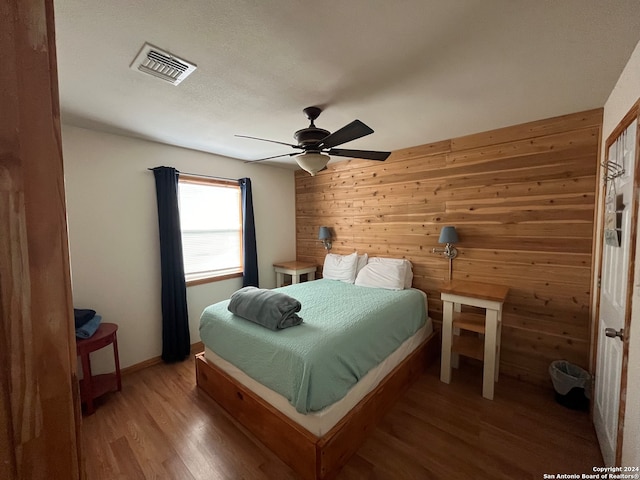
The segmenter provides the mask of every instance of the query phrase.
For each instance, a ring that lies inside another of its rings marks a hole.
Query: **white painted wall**
[[[275,288],[274,262],[295,259],[295,188],[293,171],[265,165],[249,165],[237,160],[147,141],[63,125],[62,132],[74,305],[78,308],[92,308],[102,315],[104,320],[119,324],[118,337],[121,368],[159,356],[161,351],[160,259],[154,174],[146,169],[157,166],[172,166],[183,172],[232,178],[250,177],[252,181],[260,279],[260,287]],[[199,316],[206,306],[225,299],[241,286],[241,279],[231,279],[187,288],[191,344],[199,341]],[[107,347],[92,356],[94,371],[99,373],[113,369],[112,355]]]
[[[637,407],[640,403],[640,263],[637,251],[634,282],[631,330],[626,333],[629,337],[628,376],[623,446],[622,464],[628,466],[640,466],[640,408]],[[603,145],[602,158],[604,158],[604,142],[616,126],[633,105],[640,97],[640,42],[636,47],[604,107],[603,132]]]

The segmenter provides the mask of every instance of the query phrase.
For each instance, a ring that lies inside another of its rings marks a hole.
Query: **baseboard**
[[[127,375],[141,370],[161,363],[163,362],[161,356],[157,356],[139,363],[126,367],[121,369],[121,375]],[[204,345],[201,341],[195,343],[191,345],[190,350],[190,355],[194,355],[203,351],[204,349]]]

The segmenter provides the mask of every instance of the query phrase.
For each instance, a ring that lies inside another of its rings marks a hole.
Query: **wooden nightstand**
[[[484,362],[483,371],[483,397],[493,400],[494,392],[494,382],[497,382],[499,373],[500,343],[502,320],[502,307],[508,293],[509,289],[505,286],[463,281],[451,281],[441,286],[441,298],[443,302],[442,342],[441,363],[441,382],[450,383],[452,363],[457,368],[458,354],[475,358]],[[486,309],[485,316],[461,311],[462,304]],[[479,336],[459,335],[461,329],[484,335],[484,340]]]
[[[111,323],[101,323],[94,335],[86,339],[77,339],[76,345],[77,353],[81,358],[83,378],[80,382],[81,401],[86,404],[86,411],[89,415],[94,413],[94,399],[110,391],[116,390],[121,391],[121,379],[117,341],[117,333],[118,325]],[[96,375],[92,375],[90,359],[90,353],[109,345],[113,345],[115,368],[115,372],[106,374]]]
[[[284,285],[284,275],[290,275],[292,280],[292,284],[296,284],[301,282],[301,276],[306,274],[308,281],[314,280],[317,267],[315,263],[292,261],[273,264],[276,275],[276,287],[280,287]]]

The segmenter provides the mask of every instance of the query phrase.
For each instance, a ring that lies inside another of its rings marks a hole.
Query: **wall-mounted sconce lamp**
[[[441,231],[438,242],[445,245],[444,249],[435,248],[431,251],[434,253],[442,253],[449,261],[449,282],[452,278],[452,260],[457,257],[458,251],[453,245],[459,241],[458,235],[454,226],[444,226]]]
[[[331,250],[332,246],[331,237],[331,232],[328,226],[321,226],[319,229],[318,239],[322,242],[324,247],[327,251],[327,253]]]

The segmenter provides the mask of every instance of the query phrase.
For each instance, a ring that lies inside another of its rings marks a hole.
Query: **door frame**
[[[624,332],[619,405],[615,461],[616,465],[620,465],[622,457],[622,450],[626,401],[627,378],[629,347],[629,336],[631,327],[632,302],[636,255],[636,245],[638,221],[639,199],[638,191],[640,187],[640,129],[636,122],[636,145],[634,163],[634,171],[632,201],[631,206],[629,267],[627,277],[627,286],[624,325]],[[597,190],[598,204],[598,214],[597,230],[594,235],[597,245],[597,260],[598,266],[594,275],[597,279],[594,295],[595,304],[591,336],[592,353],[590,364],[591,372],[596,372],[600,326],[599,314],[600,308],[600,281],[602,269],[604,242],[604,215],[606,191],[606,182],[599,182],[604,172],[603,166],[608,160],[610,147],[623,132],[635,121],[637,122],[640,112],[640,99],[638,99],[613,130],[606,140],[604,150],[604,162],[598,165],[598,186]],[[591,416],[593,421],[593,401],[592,403]],[[595,380],[592,384],[592,392],[595,388]]]

